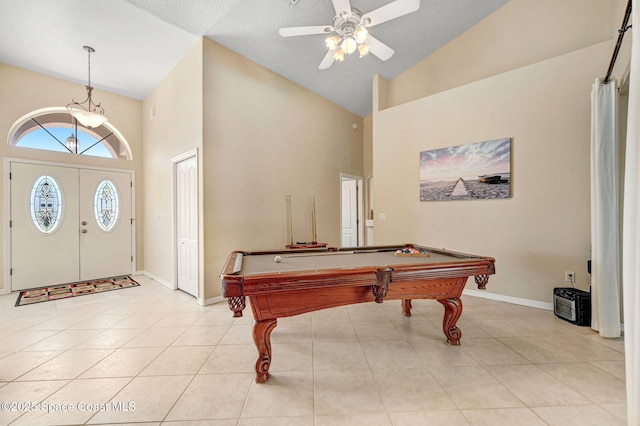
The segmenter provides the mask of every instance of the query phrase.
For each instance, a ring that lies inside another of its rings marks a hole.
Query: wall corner
[[[380,74],[376,74],[373,78],[373,94],[372,98],[373,106],[373,113],[379,112],[387,108],[388,108],[388,81],[381,76]]]

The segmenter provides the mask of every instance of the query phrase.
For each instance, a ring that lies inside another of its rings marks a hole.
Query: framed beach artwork
[[[427,201],[483,199],[494,199],[509,198],[511,194],[511,138],[506,138],[493,140],[420,152],[420,201]]]

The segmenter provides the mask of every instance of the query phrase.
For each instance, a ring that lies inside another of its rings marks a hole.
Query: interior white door
[[[342,182],[342,236],[342,247],[354,247],[358,245],[358,223],[357,219],[358,215],[357,206],[357,182],[353,179],[343,179]]]
[[[198,298],[198,216],[197,157],[194,156],[176,163],[176,201],[177,257],[177,268],[178,288]]]
[[[62,167],[12,162],[10,166],[10,191],[11,233],[10,237],[11,257],[11,290],[19,290],[71,282],[78,279],[79,271],[78,206],[78,170]]]
[[[79,175],[80,179],[79,192],[80,231],[79,235],[80,247],[80,280],[85,280],[131,274],[132,270],[132,203],[131,194],[132,180],[130,172],[123,172],[87,169],[79,169]]]
[[[10,228],[11,290],[18,290],[129,274],[133,271],[132,254],[132,202],[131,173],[124,172],[93,170],[51,165],[11,162],[10,197]]]

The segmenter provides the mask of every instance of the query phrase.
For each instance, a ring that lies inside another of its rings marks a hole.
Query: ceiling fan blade
[[[382,42],[375,38],[369,34],[366,41],[369,46],[369,53],[370,53],[376,56],[381,60],[385,61],[391,58],[395,52],[394,50]]]
[[[333,64],[334,60],[334,52],[329,50],[321,62],[318,69],[323,70],[328,69]]]
[[[339,16],[342,12],[346,12],[350,14],[352,9],[351,8],[350,1],[348,0],[332,0],[333,5],[337,15]]]
[[[363,15],[363,20],[368,18],[370,22],[366,27],[371,27],[396,18],[413,12],[419,9],[420,5],[420,0],[397,0],[388,4]]]
[[[301,36],[305,35],[326,34],[333,32],[333,27],[325,25],[323,26],[312,26],[292,27],[280,28],[278,32],[282,37]]]

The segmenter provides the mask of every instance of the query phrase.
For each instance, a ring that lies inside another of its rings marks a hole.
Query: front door
[[[10,240],[11,266],[11,290],[18,290],[127,274],[132,273],[132,233],[131,174],[127,172],[103,171],[60,166],[11,162],[10,194],[11,233]]]
[[[130,172],[120,172],[85,169],[80,169],[79,173],[80,191],[79,206],[80,218],[80,281],[98,278],[126,275],[132,273],[132,223],[131,176]]]
[[[61,167],[19,163],[11,163],[10,181],[11,195],[10,218],[11,240],[11,266],[10,274],[12,290],[20,290],[54,284],[67,283],[77,280],[79,275],[79,249],[78,228],[79,222],[77,205],[78,195],[78,174],[76,169]]]

